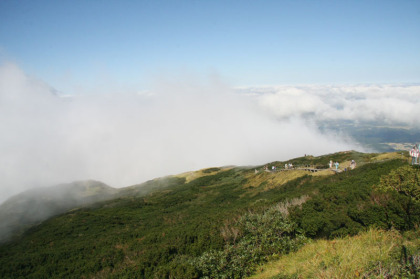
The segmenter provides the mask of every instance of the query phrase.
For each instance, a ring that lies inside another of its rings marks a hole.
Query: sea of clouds
[[[202,78],[179,75],[175,77],[158,78],[148,91],[132,92],[79,94],[75,92],[67,96],[58,93],[47,84],[23,72],[17,65],[9,63],[0,66],[0,202],[15,194],[30,188],[87,179],[96,179],[115,187],[129,186],[157,177],[208,167],[228,165],[256,165],[278,160],[285,160],[307,154],[318,155],[353,149],[364,151],[362,147],[343,134],[321,132],[316,123],[325,120],[344,120],[363,121],[380,120],[390,124],[397,123],[419,128],[420,86],[410,85],[314,86],[292,86],[231,88],[219,78],[213,76]]]
[[[311,118],[318,122],[336,120],[348,120],[356,122],[378,122],[392,126],[401,125],[408,127],[416,128],[420,128],[420,117],[418,117],[420,110],[420,85],[382,85],[374,84],[372,85],[330,85],[280,86],[249,88],[239,88],[240,91],[257,96],[260,106],[264,108],[271,114],[279,119],[288,119],[296,117]]]

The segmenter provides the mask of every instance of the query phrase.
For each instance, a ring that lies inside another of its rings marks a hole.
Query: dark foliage
[[[407,207],[409,203],[410,198],[405,196],[395,194],[393,195],[389,194],[385,196],[372,190],[372,186],[379,183],[381,177],[388,174],[392,170],[399,167],[403,164],[400,160],[395,160],[383,163],[371,164],[366,165],[356,170],[331,177],[322,181],[313,182],[312,187],[320,190],[312,198],[300,208],[296,208],[292,213],[292,217],[301,227],[309,237],[325,237],[330,238],[338,236],[350,235],[354,235],[362,229],[369,226],[374,226],[385,229],[395,228],[399,230],[408,230],[420,223],[420,208],[418,204],[410,204],[410,208]]]
[[[304,176],[277,187],[268,190],[261,185],[250,190],[244,186],[254,170],[240,168],[224,169],[209,169],[206,175],[187,183],[184,177],[152,181],[147,184],[147,195],[135,187],[127,188],[125,193],[117,198],[72,211],[53,218],[29,230],[19,239],[0,246],[0,278],[85,278],[94,277],[121,278],[180,278],[217,277],[208,269],[212,266],[220,269],[220,274],[229,277],[242,277],[252,271],[254,265],[277,253],[286,253],[299,247],[304,236],[330,238],[343,235],[353,235],[369,226],[406,230],[419,224],[420,213],[418,204],[411,204],[407,209],[407,197],[396,193],[383,193],[374,191],[372,187],[380,182],[380,178],[404,164],[398,160],[379,163],[367,164],[353,171],[326,177]],[[302,205],[291,208],[289,218],[269,210],[280,202],[303,196],[309,196],[309,200]],[[330,155],[317,158],[305,157],[296,161],[321,165],[329,161]],[[371,155],[357,153],[341,153],[334,157],[350,158],[357,156],[367,158]],[[160,190],[151,191],[155,182]]]

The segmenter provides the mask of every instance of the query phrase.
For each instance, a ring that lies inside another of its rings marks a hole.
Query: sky
[[[420,106],[420,1],[17,1],[1,0],[0,5],[0,184],[0,202],[26,189],[86,179],[96,179],[115,187],[129,186],[157,177],[208,167],[230,165],[256,165],[278,160],[286,160],[306,154],[321,155],[350,149],[366,151],[346,134],[318,129],[317,123],[330,120],[373,121],[419,129],[420,120],[416,115]]]
[[[115,87],[130,89],[147,88],[155,75],[183,71],[205,74],[216,72],[227,78],[232,85],[239,86],[315,83],[395,83],[420,82],[420,2],[415,0],[352,1],[180,1],[18,1],[2,0],[0,4],[0,48],[3,59],[14,61],[30,74],[40,78],[62,93],[69,94],[97,89],[106,78]]]

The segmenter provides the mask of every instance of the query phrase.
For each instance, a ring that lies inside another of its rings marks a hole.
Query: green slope
[[[401,230],[408,230],[419,224],[419,205],[413,205],[407,210],[407,198],[392,194],[386,195],[387,205],[375,203],[372,186],[380,182],[380,177],[405,164],[406,160],[393,159],[393,155],[364,154],[353,152],[346,152],[318,157],[305,157],[288,160],[295,165],[326,165],[330,158],[344,163],[356,157],[359,164],[355,171],[329,175],[325,169],[325,175],[301,171],[293,171],[296,177],[291,176],[292,171],[270,173],[261,171],[256,174],[254,168],[218,168],[151,181],[145,184],[122,189],[115,198],[71,211],[48,220],[28,230],[18,239],[0,246],[0,278],[98,278],[155,278],[242,277],[252,273],[255,266],[269,259],[272,255],[294,251],[304,244],[306,238],[332,237],[355,234],[371,225],[375,225],[387,229],[395,227]],[[275,162],[269,165],[283,166],[285,162]]]
[[[11,237],[21,234],[24,230],[49,218],[55,215],[63,213],[71,209],[101,201],[111,199],[117,192],[117,190],[103,183],[97,181],[90,180],[86,181],[81,181],[53,186],[34,189],[26,191],[12,197],[0,205],[0,242],[4,242]]]
[[[418,278],[420,265],[419,259],[420,253],[420,229],[414,232],[406,233],[402,234],[394,230],[386,231],[372,228],[365,232],[362,232],[356,236],[340,238],[332,240],[317,240],[307,244],[303,248],[296,252],[285,255],[258,268],[258,272],[250,278],[256,279],[309,278]]]

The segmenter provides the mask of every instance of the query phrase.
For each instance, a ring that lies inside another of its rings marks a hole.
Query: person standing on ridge
[[[414,146],[410,151],[410,155],[412,158],[411,165],[417,164],[417,159],[419,156],[419,150],[418,150],[416,145],[414,145]]]

